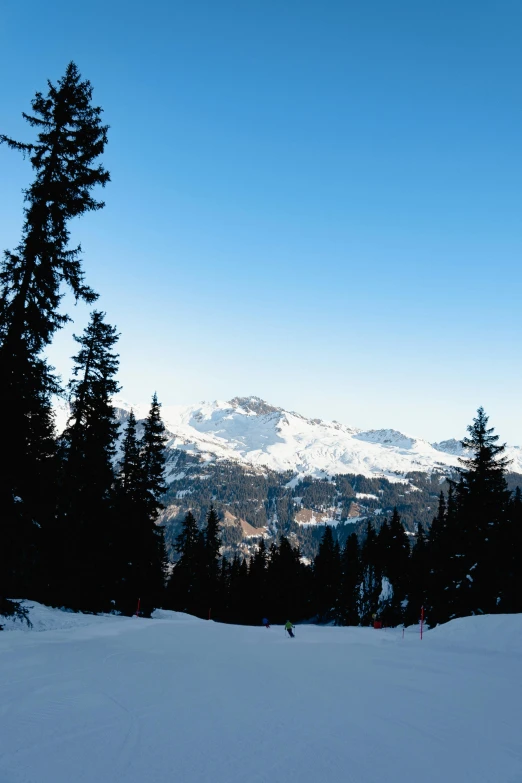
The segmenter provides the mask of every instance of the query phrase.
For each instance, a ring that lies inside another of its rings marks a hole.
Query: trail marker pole
[[[139,617],[140,609],[140,603],[141,599],[139,597],[138,600],[137,608],[136,612],[136,616]]]
[[[420,628],[420,638],[422,641],[423,636],[423,632],[424,612],[424,608],[422,605],[421,609]]]

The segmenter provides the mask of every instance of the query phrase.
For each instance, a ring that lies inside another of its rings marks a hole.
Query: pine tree
[[[408,602],[404,614],[404,621],[407,626],[416,623],[420,615],[421,606],[428,616],[428,595],[429,573],[428,550],[428,542],[422,525],[418,523],[416,534],[416,539],[411,554],[407,583],[407,590]],[[426,621],[430,621],[429,615]]]
[[[116,507],[119,547],[114,563],[116,580],[118,585],[117,596],[117,606],[125,614],[134,614],[139,601],[141,610],[145,613],[150,609],[150,598],[147,603],[147,593],[150,592],[144,579],[144,574],[148,574],[151,551],[154,558],[157,535],[155,528],[150,522],[148,503],[149,498],[145,485],[145,475],[135,416],[131,409],[125,428],[122,445],[122,456],[119,467]]]
[[[132,567],[135,545],[135,530],[139,527],[140,511],[140,490],[141,468],[139,446],[136,429],[136,419],[132,409],[127,420],[122,443],[122,457],[120,462],[115,504],[115,516],[118,533],[117,538],[119,545],[113,563],[116,588],[116,601],[119,610],[127,615],[137,608],[136,586],[132,582]]]
[[[35,355],[49,342],[54,332],[68,320],[68,316],[58,312],[61,282],[66,282],[76,298],[92,304],[97,295],[85,285],[79,249],[68,249],[69,235],[68,222],[90,211],[101,209],[105,204],[92,198],[91,191],[97,185],[105,186],[110,177],[102,165],[93,165],[106,146],[108,127],[101,124],[101,108],[92,106],[92,87],[88,81],[83,81],[75,64],[71,62],[56,86],[48,82],[48,94],[37,93],[32,102],[33,114],[22,113],[27,122],[38,131],[37,143],[19,142],[0,134],[0,142],[29,155],[36,177],[25,194],[26,204],[22,240],[14,253],[6,253],[1,279],[3,293],[0,326],[6,352],[17,351],[17,346],[24,341]]]
[[[428,535],[426,557],[428,570],[427,577],[427,593],[424,605],[428,624],[432,626],[449,619],[450,612],[449,603],[450,599],[449,588],[450,576],[454,561],[452,555],[454,546],[455,522],[456,507],[454,497],[454,486],[450,483],[447,504],[442,490],[439,497],[438,511],[432,522]],[[409,616],[411,622],[416,622],[418,608],[411,606]]]
[[[373,565],[375,569],[375,578],[380,584],[386,572],[391,559],[392,535],[389,522],[386,518],[382,523],[380,528],[377,534],[374,548],[373,561]]]
[[[90,192],[95,185],[105,185],[109,178],[103,167],[91,165],[103,151],[107,138],[107,127],[100,124],[101,109],[91,107],[92,89],[88,82],[81,82],[76,66],[71,63],[56,87],[50,83],[47,96],[37,93],[32,103],[33,113],[23,116],[38,133],[36,143],[22,143],[1,134],[0,142],[29,155],[36,177],[25,193],[25,217],[21,242],[14,252],[6,252],[0,269],[0,376],[0,408],[9,413],[4,424],[4,440],[9,452],[9,461],[0,474],[0,517],[2,521],[0,565],[0,594],[13,591],[27,593],[34,585],[36,547],[41,547],[41,532],[53,517],[55,476],[54,422],[50,399],[60,389],[51,369],[39,353],[50,341],[54,332],[69,318],[59,311],[62,282],[70,287],[76,299],[93,302],[95,293],[84,284],[79,251],[69,249],[68,221],[104,205],[91,197]]]
[[[221,616],[224,622],[230,621],[231,608],[230,605],[231,592],[230,587],[230,578],[231,564],[224,555],[221,559],[219,578],[219,599],[218,604],[221,608]]]
[[[138,498],[141,474],[140,448],[137,436],[137,425],[135,415],[131,408],[127,421],[122,446],[122,458],[120,464],[120,476],[121,486],[124,494],[133,500]]]
[[[407,594],[410,551],[410,545],[399,515],[395,507],[389,526],[389,543],[382,575],[387,578],[390,585],[392,594],[385,600],[385,604],[380,612],[383,622],[389,626],[395,626],[403,622],[404,616],[403,609]]]
[[[118,357],[112,351],[118,339],[116,328],[104,322],[105,313],[94,311],[83,335],[74,338],[81,348],[74,358],[73,380],[69,383],[71,417],[61,440],[63,460],[58,507],[58,525],[49,543],[51,568],[49,578],[51,594],[57,598],[62,593],[62,601],[70,606],[92,610],[108,609],[115,590],[112,562],[116,555],[118,544],[114,513],[114,498],[115,478],[113,465],[119,428],[110,398],[120,390],[114,377],[118,368]],[[55,581],[60,575],[62,579],[61,585]]]
[[[331,526],[326,526],[319,548],[318,553],[314,560],[314,598],[319,622],[329,622],[337,616],[337,607],[341,578],[341,564],[338,544],[334,541]]]
[[[268,615],[274,623],[284,622],[289,619],[293,621],[303,619],[311,615],[311,604],[310,600],[311,586],[307,581],[307,568],[302,564],[300,551],[298,547],[292,547],[288,537],[281,535],[279,546],[271,545],[267,571],[267,578],[269,601],[269,608]]]
[[[502,531],[508,520],[509,492],[506,484],[505,475],[509,461],[504,455],[506,446],[497,444],[499,437],[493,434],[494,428],[488,428],[488,419],[483,408],[479,408],[472,425],[468,426],[469,437],[463,439],[462,444],[472,455],[467,458],[461,458],[461,480],[456,488],[457,511],[454,532],[453,572],[450,587],[451,615],[462,616],[474,613],[487,613],[497,611],[501,596],[502,570],[503,566]]]
[[[522,612],[522,592],[520,588],[520,574],[522,570],[522,493],[518,485],[510,501],[507,513],[507,518],[498,533],[498,554],[501,566],[500,577],[500,598],[498,606],[498,612]]]
[[[248,593],[250,597],[251,611],[251,622],[258,623],[266,616],[268,612],[267,603],[268,599],[267,592],[267,574],[268,554],[264,538],[261,538],[259,542],[258,547],[250,562],[249,577],[249,586]]]
[[[167,586],[166,595],[166,602],[170,608],[192,614],[197,614],[201,604],[201,595],[202,587],[201,582],[202,572],[200,534],[196,520],[190,510],[186,515],[180,532],[175,541],[174,548],[180,557],[174,567]]]
[[[250,608],[248,602],[248,586],[249,582],[247,561],[236,553],[230,566],[229,577],[229,588],[228,609],[227,618],[229,622],[240,624],[247,624],[250,620]]]
[[[359,600],[358,613],[362,624],[366,625],[370,623],[372,619],[372,615],[376,613],[378,608],[378,601],[381,590],[381,576],[376,565],[379,561],[377,536],[371,522],[367,522],[366,536],[361,548],[361,581],[359,587]]]
[[[158,401],[156,393],[154,393],[150,410],[147,418],[144,423],[143,435],[141,442],[141,457],[143,476],[143,486],[150,517],[153,521],[157,519],[163,506],[161,500],[166,490],[166,486],[164,478],[165,460],[165,446],[168,440],[162,420],[160,410],[161,406]]]
[[[220,552],[222,544],[220,536],[220,525],[218,516],[213,506],[211,506],[206,521],[204,532],[204,549],[203,553],[204,573],[204,593],[203,597],[206,604],[206,608],[217,617],[222,607],[217,603],[219,596]]]
[[[139,446],[139,468],[137,485],[136,520],[131,561],[132,565],[132,581],[144,614],[148,614],[162,602],[165,578],[166,556],[163,527],[157,524],[160,513],[163,508],[162,498],[166,490],[164,477],[165,461],[165,445],[168,439],[161,417],[160,404],[154,393],[149,413],[143,424],[143,433]]]
[[[358,606],[358,600],[359,594],[358,590],[361,580],[361,570],[359,544],[356,533],[352,533],[348,537],[343,551],[341,560],[342,572],[340,592],[337,615],[337,624],[342,625],[358,625],[359,621]]]

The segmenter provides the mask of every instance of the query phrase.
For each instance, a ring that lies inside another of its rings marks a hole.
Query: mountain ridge
[[[292,471],[296,476],[310,475],[319,478],[340,474],[358,474],[368,477],[385,477],[395,482],[408,472],[450,472],[459,466],[459,459],[464,453],[459,440],[451,439],[433,443],[390,428],[365,430],[332,421],[308,418],[298,413],[275,406],[255,396],[238,397],[226,401],[201,402],[194,405],[162,406],[162,414],[169,436],[168,449],[185,451],[206,461],[228,460],[259,469],[265,468],[280,472]],[[512,461],[511,470],[522,474],[522,450],[517,446],[509,446],[506,454]],[[128,411],[133,408],[138,419],[145,418],[148,405],[133,405],[117,397],[114,401],[115,407]]]

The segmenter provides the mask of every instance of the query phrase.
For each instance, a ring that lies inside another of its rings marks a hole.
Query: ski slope
[[[172,613],[158,613],[154,620],[70,615],[36,606],[32,613],[35,628],[52,630],[0,633],[0,782],[7,783],[303,783],[518,783],[522,780],[522,616],[479,617],[456,621],[427,633],[421,643],[415,631],[376,631],[368,629],[297,626],[295,640],[286,639],[282,627],[267,629],[220,625]]]

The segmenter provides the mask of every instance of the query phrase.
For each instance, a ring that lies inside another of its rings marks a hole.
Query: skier
[[[269,622],[267,618],[263,618],[262,623],[263,624],[265,628],[269,629],[270,627]]]
[[[292,629],[296,627],[289,621],[287,621],[284,627],[285,627],[285,629],[288,633],[291,638],[294,638],[294,634]]]

